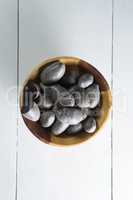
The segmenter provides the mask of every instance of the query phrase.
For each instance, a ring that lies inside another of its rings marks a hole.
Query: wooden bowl
[[[112,103],[111,92],[109,86],[107,82],[100,72],[94,67],[90,64],[78,58],[72,57],[57,57],[55,58],[49,59],[43,62],[35,68],[26,80],[24,84],[24,88],[28,81],[37,79],[38,76],[40,72],[47,64],[52,62],[54,61],[58,61],[65,64],[66,66],[66,70],[71,70],[72,68],[77,69],[79,69],[80,73],[86,72],[90,72],[94,76],[95,80],[95,82],[99,84],[101,93],[101,105],[100,107],[101,111],[101,115],[96,120],[97,124],[97,128],[95,132],[93,134],[89,134],[84,132],[82,132],[76,135],[70,136],[66,136],[62,135],[58,136],[55,136],[46,131],[42,128],[38,122],[33,122],[29,120],[22,116],[24,121],[26,125],[33,135],[34,135],[43,142],[48,144],[59,145],[67,146],[68,145],[73,145],[81,143],[89,139],[97,133],[103,126],[108,117],[109,113]],[[22,109],[23,103],[23,89],[20,96],[20,109]]]

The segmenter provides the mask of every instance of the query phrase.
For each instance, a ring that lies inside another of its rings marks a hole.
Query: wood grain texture
[[[88,134],[83,131],[78,135],[74,136],[70,136],[70,134],[68,137],[64,136],[56,136],[47,131],[49,130],[44,130],[39,123],[40,122],[34,122],[29,120],[22,115],[23,118],[26,125],[33,134],[34,135],[43,142],[48,144],[55,145],[59,145],[63,146],[68,145],[72,145],[79,144],[89,139],[93,136],[97,134],[103,127],[108,118],[112,102],[111,92],[109,86],[107,82],[101,73],[94,67],[90,64],[78,58],[72,57],[56,57],[47,60],[43,62],[37,67],[35,67],[28,78],[27,78],[23,87],[23,90],[20,96],[20,109],[23,114],[22,110],[24,102],[23,103],[24,89],[29,81],[35,81],[39,79],[40,72],[49,64],[50,64],[54,62],[60,62],[66,65],[66,71],[70,71],[71,69],[78,70],[81,74],[84,73],[90,73],[94,76],[95,82],[99,85],[101,93],[100,113],[101,113],[100,117],[96,119],[97,125],[97,127],[96,131],[92,134]]]
[[[46,58],[58,56],[73,56],[78,57],[89,62],[96,67],[103,74],[110,85],[111,75],[111,2],[103,0],[85,1],[76,0],[70,1],[61,0],[53,1],[43,0],[34,1],[36,0],[22,1],[20,0],[20,82],[22,83],[33,68],[36,65]],[[110,180],[110,140],[111,124],[110,120],[106,124],[103,130],[92,140],[82,145],[65,149],[58,147],[52,147],[41,142],[32,135],[23,122],[22,118],[20,118],[19,127],[19,148],[18,183],[18,200],[32,199],[33,200],[39,199],[60,200],[65,199],[76,200],[87,199],[96,200],[100,198],[103,200],[110,200],[111,193]]]
[[[16,91],[17,81],[17,61],[16,63],[17,57],[16,52],[17,46],[16,42],[17,34],[17,2],[8,0],[1,0],[0,3],[0,199],[5,200],[14,200],[15,196],[16,172],[16,141],[17,119],[17,105],[16,107],[17,99]]]

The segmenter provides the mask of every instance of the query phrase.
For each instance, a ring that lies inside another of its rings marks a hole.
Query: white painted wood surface
[[[19,22],[20,30],[19,34],[20,40],[19,58],[20,62],[19,68],[20,86],[28,74],[34,67],[44,59],[54,56],[66,55],[79,57],[91,63],[101,71],[111,86],[111,38],[112,34],[111,25],[111,1],[99,0],[90,1],[84,0],[77,0],[69,1],[61,0],[51,1],[34,0],[24,1],[20,0],[20,20]],[[98,135],[91,140],[79,146],[67,148],[62,148],[54,147],[44,144],[34,137],[26,127],[21,117],[19,116],[18,159],[17,200],[39,199],[40,200],[63,200],[67,199],[74,200],[88,199],[95,200],[111,200],[111,119],[109,119],[104,128]],[[133,165],[133,161],[132,156],[133,152],[132,137],[132,104],[133,100],[132,93],[132,62],[133,40],[132,17],[133,4],[131,0],[115,0],[114,13],[114,51],[113,90],[114,102],[113,111],[113,193],[114,200],[127,200],[133,198],[133,194],[132,190],[133,184],[133,175],[132,171]],[[17,102],[15,90],[9,90],[17,84],[17,1],[0,0],[0,25],[1,29],[0,36],[0,90],[1,94],[0,103],[1,116],[0,159],[0,199],[5,200],[14,200],[16,192],[16,162],[17,108],[13,104]]]
[[[91,1],[83,0],[85,1],[77,0],[69,1],[61,0],[52,1],[47,0],[43,1],[42,0],[34,1],[36,0],[22,1],[20,0],[20,81],[21,84],[28,74],[34,67],[37,64],[48,57],[65,55],[76,56],[88,61],[97,67],[104,75],[110,84],[111,72],[111,1],[100,0]],[[110,145],[111,121],[109,120],[103,130],[93,139],[82,145],[69,148],[62,148],[49,146],[44,144],[34,137],[26,127],[20,118],[19,133],[18,188],[18,200],[32,199],[33,200],[39,199],[58,200],[67,199],[71,200],[76,199],[76,200],[87,199],[96,200],[100,198],[103,200],[110,200],[111,194],[110,175]]]
[[[133,42],[133,1],[117,0],[115,3],[115,9],[114,44],[114,110],[114,127],[113,125],[114,133],[114,141],[113,139],[114,147],[114,154],[113,152],[114,158],[114,200],[128,200],[133,199],[133,137],[132,122],[133,108],[132,104],[133,100],[133,94],[132,96],[133,86]]]
[[[17,66],[16,59],[17,61],[16,49],[16,45],[17,31],[16,27],[17,21],[17,12],[16,1],[5,0],[1,0],[0,3],[0,200],[13,200],[15,197],[15,185],[16,179],[15,181],[16,169],[16,145],[17,117],[16,113],[17,109],[15,103],[16,105],[16,90],[15,90],[17,79],[17,72],[16,70]]]

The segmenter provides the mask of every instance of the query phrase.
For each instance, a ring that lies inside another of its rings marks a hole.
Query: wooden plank
[[[132,75],[132,68],[133,62],[132,58],[133,46],[133,37],[132,39],[133,31],[133,20],[132,22],[133,14],[133,1],[123,1],[117,0],[115,3],[114,14],[115,18],[114,31],[114,110],[114,118],[113,122],[114,126],[114,199],[118,200],[119,199],[123,200],[126,199],[128,200],[133,198],[133,175],[132,171],[133,167],[133,160],[132,158],[133,150],[132,139],[133,141],[132,130],[132,117],[133,109],[132,104],[133,100],[132,91],[133,80]]]
[[[60,56],[62,55],[79,57],[91,63],[101,71],[110,84],[111,74],[111,2],[103,0],[85,1],[76,0],[70,1],[58,0],[54,1],[30,0],[26,2],[20,0],[20,80],[21,84],[33,67],[44,59],[53,56]],[[80,146],[65,148],[53,147],[44,144],[34,137],[25,126],[23,121],[20,118],[19,129],[19,158],[18,191],[18,200],[30,199],[34,200],[39,199],[60,200],[65,199],[76,200],[87,199],[96,200],[100,198],[103,200],[110,200],[111,193],[110,154],[110,143],[111,123],[109,119],[103,130],[93,139]]]
[[[17,43],[16,45],[17,33],[17,2],[8,0],[1,0],[0,3],[0,114],[0,143],[0,195],[0,199],[5,200],[14,200],[15,196],[15,191],[16,159],[16,144],[17,116],[17,112],[16,114],[17,109],[16,105],[17,101],[16,91],[17,77],[16,68],[17,70],[16,55],[16,51]]]

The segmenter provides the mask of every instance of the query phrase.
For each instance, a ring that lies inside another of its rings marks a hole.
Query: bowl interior
[[[47,60],[42,63],[34,69],[27,79],[24,84],[24,85],[23,89],[29,80],[34,80],[39,81],[38,77],[40,73],[47,65],[48,64],[53,62],[58,61],[65,64],[66,66],[66,71],[73,70],[71,69],[79,70],[81,74],[85,72],[89,72],[94,76],[95,80],[95,82],[99,84],[101,93],[101,101],[100,105],[101,115],[96,120],[97,124],[97,128],[95,132],[93,134],[89,134],[84,132],[78,133],[80,134],[69,136],[65,136],[67,135],[63,134],[59,136],[55,136],[49,132],[49,130],[42,128],[39,122],[34,122],[29,120],[22,116],[25,123],[28,128],[32,133],[33,134],[42,141],[49,144],[63,145],[63,146],[67,145],[71,145],[78,144],[90,138],[98,132],[101,128],[105,122],[108,116],[111,105],[111,93],[108,84],[102,75],[98,70],[88,63],[80,59],[72,57],[57,57],[59,58],[55,58]],[[22,109],[23,105],[23,90],[20,97],[20,109]]]

